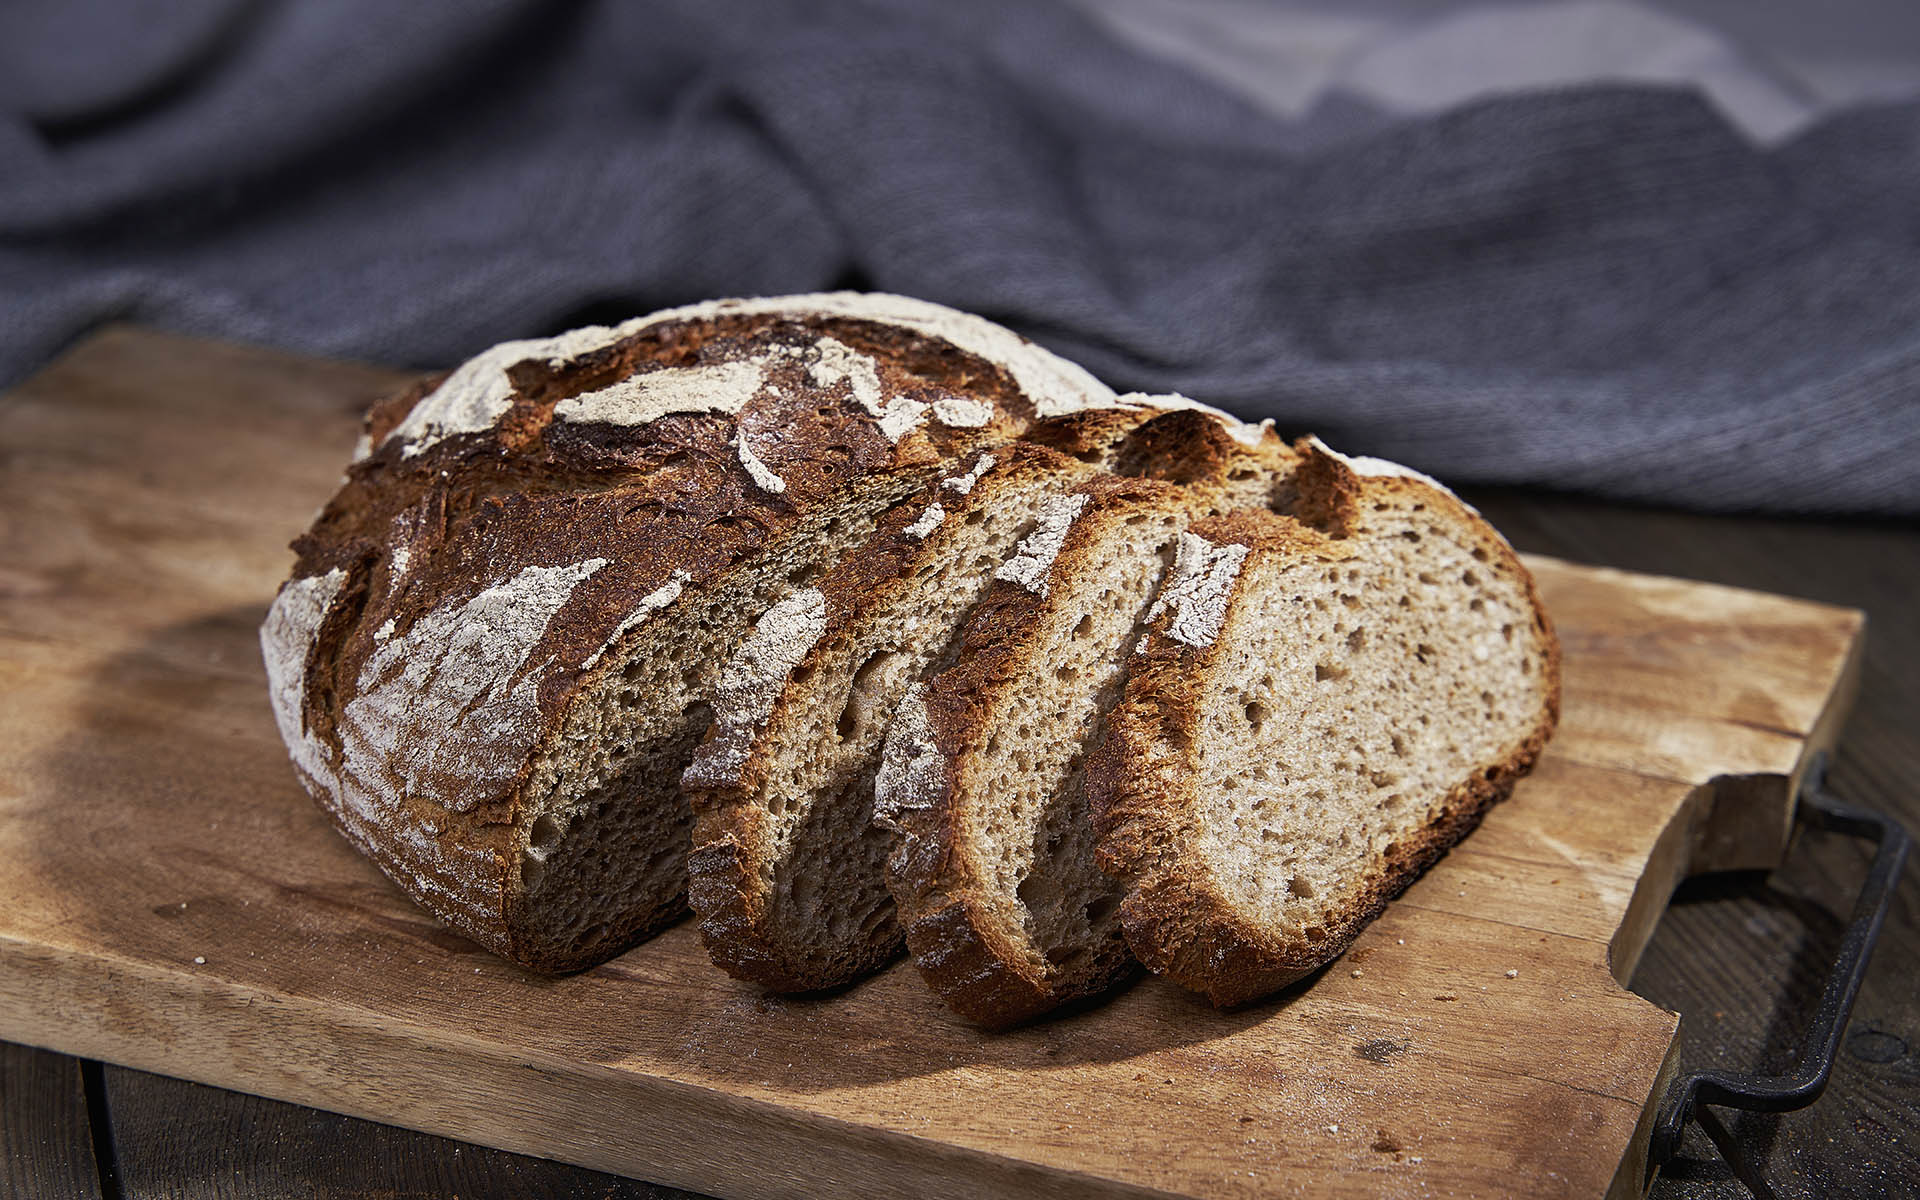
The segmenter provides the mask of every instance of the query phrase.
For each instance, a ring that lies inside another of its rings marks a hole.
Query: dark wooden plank
[[[0,1043],[0,1196],[45,1197],[51,1200],[98,1200],[101,1194],[81,1060],[12,1043]]]
[[[1912,608],[1920,589],[1920,528],[1901,522],[1720,517],[1630,508],[1531,493],[1481,492],[1471,497],[1521,549],[1633,570],[1677,575],[1862,608],[1870,615],[1861,696],[1843,735],[1829,785],[1846,800],[1891,813],[1920,833],[1920,622]],[[1681,888],[1631,980],[1634,990],[1682,1014],[1680,1069],[1789,1070],[1869,854],[1847,838],[1803,836],[1782,870],[1698,879]],[[1733,1118],[1731,1126],[1782,1196],[1920,1197],[1920,868],[1909,868],[1884,932],[1829,1090],[1815,1106],[1800,1113]],[[1681,1161],[1653,1190],[1662,1200],[1744,1198],[1747,1194],[1696,1130]]]
[[[179,1200],[213,1200],[218,1197],[296,1196],[321,1198],[378,1196],[383,1200],[431,1200],[446,1197],[540,1197],[555,1200],[700,1200],[694,1194],[239,1093],[124,1068],[105,1067],[105,1089],[111,1111],[121,1193],[128,1200],[163,1196]]]

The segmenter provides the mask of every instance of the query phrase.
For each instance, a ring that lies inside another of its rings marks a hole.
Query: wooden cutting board
[[[1532,560],[1566,647],[1564,725],[1534,776],[1318,977],[1269,1002],[1223,1014],[1177,988],[1148,979],[1094,1010],[989,1037],[948,1016],[905,964],[824,1000],[771,998],[712,969],[684,925],[595,971],[560,980],[526,975],[437,926],[337,837],[293,780],[269,714],[254,632],[291,559],[283,547],[335,485],[364,404],[404,379],[387,371],[119,329],[97,336],[0,401],[0,1037],[727,1196],[911,1196],[1030,1191],[1056,1195],[1585,1196],[1639,1194],[1648,1111],[1670,1072],[1678,1020],[1622,987],[1674,884],[1690,871],[1774,865],[1783,854],[1797,774],[1835,735],[1858,671],[1860,613],[1731,589]]]

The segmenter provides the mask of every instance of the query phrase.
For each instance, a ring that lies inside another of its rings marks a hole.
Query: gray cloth
[[[1920,513],[1920,106],[1854,108],[1762,150],[1690,88],[1588,87],[1485,99],[1430,116],[1387,118],[1337,97],[1297,122],[1120,40],[1069,7],[1015,0],[958,5],[710,0],[598,3],[182,0],[156,7],[35,0],[0,12],[0,379],[15,380],[90,327],[108,318],[405,364],[445,365],[489,343],[709,296],[863,286],[927,297],[1004,320],[1125,389],[1174,390],[1463,482],[1533,484],[1701,508]]]

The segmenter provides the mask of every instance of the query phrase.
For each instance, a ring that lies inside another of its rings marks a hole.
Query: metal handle
[[[1874,841],[1879,847],[1858,898],[1807,1036],[1800,1069],[1792,1075],[1739,1075],[1713,1070],[1696,1072],[1676,1080],[1667,1091],[1649,1139],[1647,1178],[1677,1154],[1687,1122],[1699,1122],[1731,1169],[1753,1195],[1765,1200],[1773,1193],[1720,1120],[1704,1106],[1713,1105],[1763,1112],[1791,1111],[1811,1104],[1824,1092],[1852,1008],[1910,848],[1910,838],[1904,828],[1890,817],[1842,804],[1823,792],[1826,759],[1823,752],[1809,765],[1795,817],[1810,827]]]

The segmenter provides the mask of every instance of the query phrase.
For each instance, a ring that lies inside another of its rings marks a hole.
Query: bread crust
[[[1499,760],[1484,764],[1448,791],[1434,821],[1389,845],[1349,906],[1310,942],[1281,938],[1247,918],[1188,845],[1197,828],[1200,739],[1197,723],[1209,677],[1231,651],[1223,637],[1200,647],[1167,635],[1164,618],[1135,657],[1125,697],[1111,715],[1106,739],[1091,757],[1088,778],[1101,868],[1129,885],[1119,913],[1129,946],[1145,965],[1225,1007],[1248,1003],[1295,982],[1339,956],[1391,900],[1476,826],[1490,807],[1509,795],[1515,782],[1531,769],[1558,722],[1560,689],[1560,651],[1534,582],[1507,544],[1438,483],[1408,474],[1368,475],[1311,439],[1301,441],[1300,512],[1316,529],[1271,513],[1247,512],[1196,524],[1193,532],[1213,543],[1242,545],[1256,552],[1340,560],[1347,552],[1341,541],[1359,529],[1363,504],[1397,495],[1452,509],[1476,526],[1484,546],[1502,571],[1523,582],[1540,646],[1545,701],[1534,725]],[[1249,599],[1237,585],[1228,603],[1235,608]]]
[[[591,966],[679,914],[678,898],[663,900],[573,951],[541,945],[542,919],[520,879],[539,802],[528,784],[560,740],[571,710],[664,623],[644,618],[727,588],[746,569],[782,553],[805,557],[809,520],[902,492],[969,450],[1014,438],[1039,416],[1112,407],[1113,394],[1080,370],[977,318],[898,298],[841,295],[713,304],[537,343],[512,343],[375,406],[343,487],[294,545],[298,560],[262,631],[278,716],[300,779],[346,836],[429,911],[489,949],[539,970]],[[650,788],[672,796],[677,779]]]

